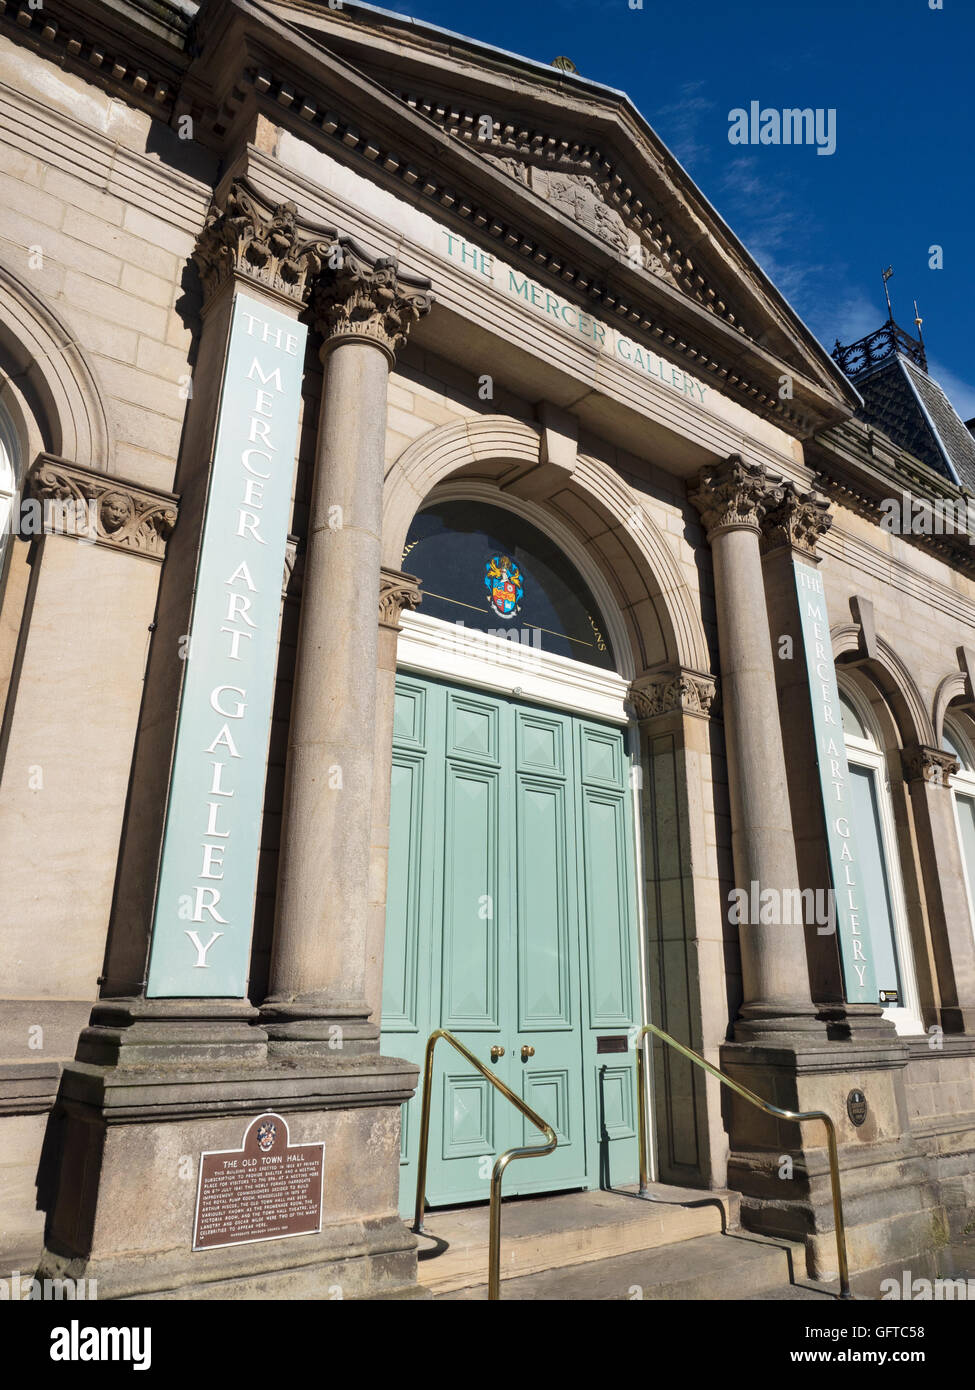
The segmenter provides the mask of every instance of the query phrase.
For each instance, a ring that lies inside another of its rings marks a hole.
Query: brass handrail
[[[646,1034],[652,1033],[748,1101],[773,1117],[794,1121],[821,1120],[826,1127],[840,1284],[840,1299],[851,1299],[847,1252],[840,1185],[835,1125],[831,1117],[823,1111],[795,1112],[776,1107],[729,1077],[694,1051],[686,1047],[660,1028],[651,1024],[643,1024],[635,1038],[638,1103],[640,1184],[641,1196],[648,1191],[647,1152],[647,1134],[643,1054],[643,1039]]]
[[[494,1301],[500,1298],[500,1249],[501,1215],[500,1194],[502,1177],[508,1164],[515,1159],[544,1156],[554,1151],[558,1142],[554,1129],[543,1120],[519,1097],[487,1069],[482,1062],[448,1031],[439,1028],[431,1034],[426,1044],[422,1101],[420,1146],[418,1166],[415,1217],[412,1229],[416,1235],[426,1234],[423,1225],[432,1087],[433,1052],[437,1041],[442,1038],[448,1042],[537,1128],[548,1137],[545,1146],[516,1147],[503,1152],[495,1162],[492,1172],[490,1192],[490,1218],[488,1299]]]

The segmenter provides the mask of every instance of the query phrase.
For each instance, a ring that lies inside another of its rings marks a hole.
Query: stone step
[[[789,1281],[795,1251],[787,1243],[731,1234],[704,1236],[657,1248],[504,1280],[500,1292],[503,1301],[620,1301],[749,1300],[832,1300],[831,1291]],[[479,1301],[487,1299],[487,1285],[483,1284],[436,1295],[440,1301]]]
[[[502,1211],[501,1278],[505,1280],[621,1256],[715,1234],[738,1226],[739,1194],[651,1184],[648,1200],[639,1198],[634,1190],[598,1191],[505,1200]],[[425,1222],[427,1237],[419,1237],[418,1281],[437,1295],[487,1282],[489,1205],[485,1203],[475,1207],[429,1212]]]

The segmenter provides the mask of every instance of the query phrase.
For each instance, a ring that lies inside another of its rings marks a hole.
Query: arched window
[[[972,922],[975,929],[975,751],[970,740],[955,721],[946,719],[942,739],[942,748],[957,758],[961,769],[951,777],[952,794]]]
[[[502,507],[471,501],[442,501],[419,512],[410,528],[403,554],[403,568],[419,576],[423,587],[422,613],[427,616],[520,642],[523,646],[608,670],[616,669],[605,625],[592,592],[559,548],[549,537],[521,516]]]
[[[895,823],[882,739],[868,703],[851,685],[840,688],[845,747],[850,771],[850,816],[854,831],[863,900],[867,903],[866,936],[878,988],[878,1002],[884,1006],[884,1016],[891,1019],[900,1034],[915,1034],[923,1032],[897,845]]]

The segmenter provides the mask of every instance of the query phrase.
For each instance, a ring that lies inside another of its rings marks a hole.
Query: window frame
[[[865,740],[848,733],[844,725],[843,734],[848,764],[867,769],[874,776],[876,797],[880,823],[880,845],[890,901],[895,950],[903,995],[902,1005],[883,1008],[883,1017],[892,1021],[898,1034],[904,1036],[924,1035],[924,1028],[909,923],[887,758],[877,722],[868,702],[851,681],[838,679],[839,692],[849,701],[868,736]]]
[[[975,802],[975,749],[969,736],[949,714],[944,718],[942,730],[942,749],[946,735],[956,745],[962,766],[958,772],[951,775],[950,784],[953,814],[970,916],[970,925],[975,935],[975,894],[964,849],[957,799],[960,794]]]

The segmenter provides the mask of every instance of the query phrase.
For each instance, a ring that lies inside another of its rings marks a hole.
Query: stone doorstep
[[[794,1272],[801,1264],[801,1249],[790,1243],[735,1233],[706,1235],[668,1245],[510,1279],[501,1285],[502,1301],[706,1301],[785,1300],[834,1301],[837,1288],[803,1281],[794,1282]],[[437,1301],[483,1301],[488,1297],[485,1283],[472,1287],[435,1294]]]
[[[502,1280],[605,1259],[716,1234],[738,1225],[738,1193],[677,1188],[654,1182],[649,1188],[654,1200],[639,1200],[635,1190],[595,1191],[505,1200],[502,1210],[501,1271]],[[427,1232],[449,1246],[443,1253],[424,1259],[424,1249],[434,1249],[431,1241],[419,1236],[418,1281],[436,1295],[485,1283],[488,1264],[488,1203],[469,1207],[428,1213],[425,1222]]]

